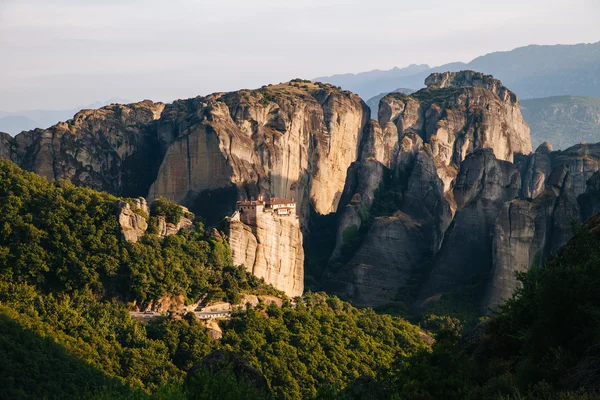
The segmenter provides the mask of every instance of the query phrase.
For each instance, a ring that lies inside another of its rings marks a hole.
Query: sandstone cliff
[[[227,233],[234,265],[244,265],[248,271],[259,277],[264,278],[266,282],[271,284],[291,297],[301,296],[304,288],[304,253],[302,243],[302,235],[299,218],[295,216],[278,216],[269,211],[258,213],[257,218],[250,221],[244,219],[240,220],[240,213],[238,212],[232,217],[227,219]]]
[[[73,183],[111,192],[116,195],[152,199],[163,196],[189,206],[210,224],[215,224],[233,211],[237,200],[253,198],[261,194],[296,200],[301,221],[306,221],[311,208],[321,215],[336,211],[345,184],[348,167],[356,160],[370,111],[360,97],[330,85],[296,80],[289,83],[266,86],[260,89],[217,94],[164,104],[147,101],[126,105],[112,105],[96,110],[82,110],[73,119],[44,130],[38,129],[12,137],[0,134],[0,156],[11,159],[27,170],[33,171],[51,180],[70,179]],[[244,260],[255,273],[295,295],[302,293],[302,246],[300,222],[282,225],[276,221],[268,222],[265,227],[259,226],[253,235],[258,241],[255,247],[250,239],[244,252],[250,254],[256,246],[254,262]],[[145,233],[148,221],[125,203],[118,210],[124,238],[135,242]],[[158,234],[164,237],[184,227],[171,225],[163,218],[158,218]],[[279,265],[282,258],[288,257],[289,274]],[[288,242],[279,238],[280,232],[287,232]]]
[[[289,83],[177,101],[167,105],[148,101],[79,112],[73,119],[44,130],[25,131],[14,138],[0,133],[0,155],[51,180],[61,178],[123,196],[153,198],[161,195],[187,205],[214,224],[233,211],[236,201],[264,195],[297,200],[299,220],[288,221],[271,215],[252,225],[230,219],[230,241],[235,261],[293,296],[303,293],[303,234],[312,235],[306,224],[311,208],[319,214],[337,212],[336,241],[324,287],[352,298],[357,304],[374,306],[393,301],[409,287],[421,307],[476,279],[482,288],[478,300],[482,308],[495,307],[518,286],[513,273],[545,261],[570,238],[570,219],[585,219],[600,208],[600,145],[578,145],[557,153],[546,143],[531,154],[528,126],[523,121],[516,96],[493,77],[470,71],[434,74],[426,80],[427,88],[411,95],[393,93],[381,99],[377,121],[370,121],[367,107],[357,96],[329,85],[296,80]],[[122,204],[117,212],[126,240],[139,240],[148,221],[129,204]],[[190,220],[174,225],[158,217],[158,233],[163,236],[191,226]]]
[[[152,215],[150,208],[144,198],[140,198],[130,199],[126,201],[119,201],[117,205],[117,215],[119,222],[123,239],[134,243],[138,241],[148,232],[149,224],[148,218],[151,216],[155,219],[156,226],[149,232],[157,234],[160,238],[177,234],[181,230],[194,230],[194,223],[186,216],[182,216],[177,223],[168,222],[165,216],[161,215]],[[181,207],[184,214],[190,213],[185,207]]]
[[[155,176],[155,166],[160,158],[160,145],[154,132],[154,125],[164,107],[163,103],[143,102],[127,105],[112,105],[96,110],[83,110],[76,114],[73,119],[44,130],[40,129],[21,133],[11,140],[10,151],[2,142],[1,156],[11,159],[23,168],[34,172],[50,180],[61,179],[68,179],[76,184],[110,192],[117,195],[132,196],[144,195]]]
[[[381,100],[379,112],[379,122],[384,131],[384,136],[393,137],[399,142],[405,134],[413,132],[420,135],[424,142],[430,145],[439,177],[444,183],[445,191],[449,190],[451,182],[455,179],[460,164],[466,156],[479,148],[491,148],[498,159],[512,162],[515,153],[527,154],[531,152],[529,129],[522,117],[516,95],[503,86],[501,82],[489,76],[471,71],[453,72],[431,74],[425,82],[428,87],[409,96],[396,93],[392,93]]]
[[[414,270],[422,266],[439,249],[443,236],[451,217],[450,207],[444,198],[442,182],[437,175],[431,155],[424,150],[416,154],[411,165],[412,172],[404,190],[401,207],[390,215],[386,213],[380,216],[371,215],[372,220],[361,221],[361,214],[354,225],[349,225],[348,215],[355,215],[356,204],[349,203],[341,214],[341,229],[345,226],[342,236],[338,235],[338,245],[333,262],[336,256],[343,256],[343,252],[354,252],[354,254],[326,285],[328,289],[351,296],[355,304],[367,306],[382,305],[395,299],[400,289],[407,284]],[[353,232],[364,237],[357,249],[346,241],[352,240],[347,232]],[[367,224],[366,230],[360,223]],[[363,202],[363,207],[369,203]]]
[[[349,231],[358,230],[363,240],[349,261],[342,260],[344,266],[329,276],[325,287],[350,296],[361,305],[377,306],[393,300],[417,270],[423,270],[441,250],[442,242],[455,210],[469,205],[468,209],[458,214],[452,227],[457,229],[456,240],[462,251],[471,251],[470,244],[461,242],[459,233],[473,228],[488,233],[503,202],[515,197],[521,184],[516,167],[504,178],[495,173],[509,169],[515,153],[530,153],[529,130],[521,117],[516,96],[491,77],[469,71],[459,73],[434,74],[426,81],[428,88],[411,95],[392,93],[380,101],[379,120],[366,129],[359,159],[351,168],[338,213],[337,244],[331,260],[332,265],[339,264]],[[381,215],[381,210],[373,209],[375,198],[389,197],[390,190],[396,191],[396,209]],[[468,164],[461,180],[456,179],[464,159],[473,153],[478,153],[477,161]],[[510,193],[504,195],[500,193],[502,185],[511,186]],[[495,183],[482,190],[481,179]],[[367,217],[375,218],[370,226],[364,227]],[[389,175],[396,184],[385,187]],[[493,149],[481,152],[484,147]]]
[[[581,220],[584,221],[593,216],[597,210],[600,210],[600,172],[595,172],[592,176],[586,183],[586,192],[578,196],[578,201],[580,206],[581,212]]]
[[[14,143],[14,139],[8,134],[3,132],[0,132],[0,157],[5,159],[12,160],[12,156]]]
[[[157,177],[149,192],[150,197],[162,196],[193,206],[207,206],[209,193],[231,189],[228,198],[221,197],[219,206],[228,206],[220,212],[233,211],[235,200],[249,198],[262,194],[297,200],[301,217],[305,218],[311,205],[320,215],[336,211],[346,178],[346,172],[351,163],[356,160],[364,126],[368,120],[368,108],[356,95],[336,89],[332,86],[301,81],[255,89],[215,95],[175,103],[166,109],[160,122],[161,136],[175,138],[168,148]]]
[[[514,272],[528,270],[532,264],[542,264],[571,237],[570,221],[574,219],[584,219],[600,209],[599,145],[578,145],[561,152],[554,152],[547,142],[531,153],[528,128],[521,117],[516,96],[492,77],[468,71],[457,73],[434,74],[426,80],[427,88],[412,95],[390,94],[380,101],[379,122],[374,122],[366,129],[359,159],[351,166],[337,216],[337,240],[324,288],[348,297],[360,305],[381,306],[411,292],[416,296],[415,311],[420,311],[450,292],[460,293],[468,287],[483,313],[495,307],[512,294],[519,285]],[[385,215],[380,214],[382,201],[387,209]],[[387,183],[393,177],[395,185]]]
[[[347,169],[357,157],[364,127],[369,119],[369,109],[358,96],[325,84],[297,80],[289,83],[266,86],[260,89],[217,94],[179,101],[166,105],[149,101],[126,105],[112,105],[96,110],[82,110],[73,119],[44,130],[40,129],[22,133],[13,138],[6,135],[0,137],[0,156],[11,159],[25,169],[33,171],[49,179],[69,179],[74,183],[128,197],[142,196],[152,199],[162,196],[192,206],[192,210],[216,222],[233,211],[237,199],[256,197],[259,193],[296,200],[300,205],[300,214],[304,219],[311,205],[320,214],[335,212],[345,183]]]
[[[117,214],[122,234],[124,240],[135,243],[139,241],[145,234],[148,228],[148,223],[147,218],[150,213],[145,199],[141,198],[139,199],[135,199],[136,209],[132,209],[131,205],[124,201],[119,201]]]
[[[493,266],[482,305],[482,312],[489,308],[494,309],[504,300],[510,297],[519,284],[514,272],[525,272],[533,265],[541,266],[571,238],[571,221],[579,219],[580,209],[574,192],[570,171],[566,165],[560,165],[553,170],[547,182],[545,190],[533,200],[514,200],[505,204],[497,218],[492,238],[493,255],[492,260]]]

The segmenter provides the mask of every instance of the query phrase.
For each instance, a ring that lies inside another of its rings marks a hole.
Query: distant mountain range
[[[347,74],[319,77],[313,80],[330,83],[356,93],[366,100],[384,92],[388,93],[399,87],[418,89],[424,87],[424,79],[433,72],[457,71],[468,69],[490,74],[502,81],[504,85],[516,93],[520,99],[537,98],[564,95],[595,96],[600,98],[600,42],[590,44],[564,45],[554,45],[546,46],[532,45],[518,48],[511,51],[497,52],[478,57],[468,63],[456,62],[431,68],[427,65],[411,65],[405,68],[396,68],[384,71],[378,70],[354,74]]]
[[[17,112],[6,112],[0,111],[0,132],[3,132],[15,135],[23,131],[31,130],[37,128],[45,129],[59,122],[69,120],[78,112],[83,109],[97,109],[106,105],[114,103],[130,103],[127,99],[113,98],[105,101],[98,101],[94,103],[70,109],[62,110],[25,110]]]
[[[521,110],[525,120],[531,128],[531,140],[534,149],[544,141],[548,141],[556,149],[563,149],[579,143],[595,143],[600,141],[600,98],[577,96],[558,96],[538,99],[527,99],[521,101]]]

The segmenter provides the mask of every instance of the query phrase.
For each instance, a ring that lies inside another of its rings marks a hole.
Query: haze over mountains
[[[588,44],[566,45],[531,45],[504,52],[495,52],[478,57],[467,63],[455,62],[433,67],[425,65],[416,65],[384,71],[377,70],[355,74],[347,74],[317,77],[313,80],[331,83],[357,94],[366,100],[382,92],[390,92],[399,87],[418,89],[424,87],[424,79],[433,72],[454,72],[467,69],[489,74],[500,80],[522,99],[564,95],[576,95],[600,97],[600,42]]]
[[[91,104],[70,109],[58,110],[24,110],[17,112],[8,112],[0,111],[0,132],[3,132],[15,135],[23,131],[30,130],[37,128],[45,129],[59,122],[66,121],[72,118],[78,112],[84,109],[96,109],[112,103],[127,103],[130,101],[120,98],[112,98],[105,101],[98,101]]]
[[[555,96],[545,98],[521,100],[521,107],[523,116],[531,129],[531,139],[534,147],[545,141],[551,142],[555,149],[563,149],[578,143],[593,143],[600,140],[600,98],[580,96]]]
[[[496,52],[478,57],[468,63],[456,62],[433,67],[425,64],[413,64],[408,67],[320,77],[313,80],[326,82],[354,92],[363,98],[371,109],[371,117],[376,119],[379,101],[385,94],[395,91],[407,93],[424,87],[424,80],[430,73],[468,69],[490,74],[499,79],[520,97],[524,118],[531,128],[532,143],[535,147],[545,141],[551,142],[555,149],[563,149],[581,142],[594,142],[600,139],[600,114],[597,97],[600,97],[600,42],[589,44],[542,46],[531,45],[504,52]],[[95,109],[111,103],[128,103],[122,99],[114,98],[106,101],[66,110],[29,110],[8,113],[0,111],[0,132],[6,132],[12,135],[36,128],[45,129],[59,122],[68,120],[80,109]],[[559,99],[555,96],[568,96]],[[546,99],[547,95],[555,98]]]
[[[372,112],[372,118],[376,118],[380,100],[388,93],[399,91],[406,93],[422,88],[426,77],[433,72],[458,71],[464,69],[470,69],[492,75],[499,79],[520,97],[524,120],[530,125],[533,148],[548,140],[557,149],[563,149],[581,142],[592,143],[600,140],[600,113],[598,108],[600,92],[600,42],[591,44],[541,46],[533,45],[522,47],[506,52],[496,52],[478,57],[468,63],[456,62],[434,67],[422,64],[382,71],[378,70],[352,74],[344,74],[315,78],[315,80],[330,83],[359,94],[368,104]]]

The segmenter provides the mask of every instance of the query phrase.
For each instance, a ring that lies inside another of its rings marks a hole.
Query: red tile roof
[[[266,203],[270,205],[287,204],[291,204],[296,202],[289,200],[281,198],[272,198],[266,202]]]
[[[242,201],[238,201],[237,204],[239,206],[263,205],[274,205],[291,204],[295,204],[295,202],[291,200],[280,198],[271,198],[271,199],[264,201],[258,200]]]

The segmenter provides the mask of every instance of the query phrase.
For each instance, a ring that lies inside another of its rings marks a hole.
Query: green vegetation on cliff
[[[233,266],[225,240],[204,234],[202,227],[162,239],[150,234],[137,243],[121,242],[115,206],[117,198],[62,182],[50,183],[5,161],[0,161],[0,390],[0,398],[247,399],[277,398],[358,399],[592,399],[599,390],[600,306],[600,247],[596,221],[576,229],[576,237],[548,265],[519,276],[524,286],[497,313],[461,337],[459,320],[430,314],[421,325],[435,332],[437,341],[431,349],[420,330],[402,319],[359,309],[328,295],[309,293],[293,302],[283,297],[283,307],[261,304],[235,312],[230,320],[221,322],[222,339],[212,339],[205,325],[191,312],[181,317],[161,317],[145,323],[130,319],[131,303],[150,304],[161,299],[179,297],[188,302],[202,297],[237,302],[241,293],[278,293],[241,269]],[[241,358],[217,370],[207,367],[218,349]]]
[[[362,375],[375,376],[378,371],[425,348],[418,329],[401,319],[378,315],[369,310],[360,310],[325,294],[308,294],[294,305],[286,298],[281,308],[262,304],[234,315],[230,321],[222,321],[223,339],[212,339],[205,325],[192,314],[179,318],[160,317],[145,324],[130,318],[129,310],[134,302],[145,307],[165,299],[192,302],[201,298],[239,302],[241,293],[279,293],[242,269],[232,266],[227,241],[216,235],[206,235],[198,222],[194,231],[185,231],[163,239],[149,233],[137,243],[123,242],[116,214],[118,198],[60,181],[51,183],[0,159],[0,356],[3,360],[0,377],[0,398],[148,398],[264,398],[261,394],[233,376],[234,370],[214,374],[201,368],[192,379],[183,380],[188,372],[216,349],[229,350],[241,355],[266,378],[271,393],[278,398],[291,399],[309,398],[337,392]]]
[[[600,317],[600,293],[597,289],[600,284],[600,238],[597,231],[591,232],[586,228],[576,227],[576,237],[563,248],[559,255],[543,267],[536,267],[528,273],[519,275],[523,286],[498,312],[459,339],[456,333],[456,321],[441,318],[431,322],[438,324],[437,342],[432,351],[424,350],[406,362],[397,363],[374,380],[338,394],[338,398],[353,398],[354,390],[360,390],[361,398],[452,399],[597,399],[600,395]],[[597,218],[591,226],[597,229],[599,222]]]
[[[206,236],[200,223],[197,229],[162,239],[155,235],[146,235],[140,243],[128,243],[120,240],[120,228],[116,215],[117,198],[110,195],[74,186],[65,180],[51,184],[36,175],[24,172],[10,162],[0,160],[0,278],[7,282],[33,285],[41,293],[100,293],[112,295],[121,299],[146,303],[157,301],[166,296],[183,296],[186,301],[196,301],[201,295],[221,289],[224,282],[222,268],[232,263],[227,243],[223,238]],[[257,287],[258,282],[250,282]]]

